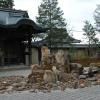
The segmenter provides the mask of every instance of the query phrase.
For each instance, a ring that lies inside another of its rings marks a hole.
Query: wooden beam
[[[28,45],[29,57],[29,65],[33,64],[32,63],[32,51],[31,46],[32,48],[31,43],[32,40],[30,35],[28,38]]]

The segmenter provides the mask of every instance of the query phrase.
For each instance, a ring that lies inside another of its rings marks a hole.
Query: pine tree
[[[13,8],[14,4],[14,0],[7,0],[8,6],[9,8]]]
[[[82,35],[85,35],[88,40],[89,45],[90,44],[94,44],[96,41],[96,34],[95,29],[92,24],[88,21],[86,19],[85,24],[83,30],[85,33]]]
[[[98,38],[96,38],[96,34],[95,29],[92,24],[88,21],[86,19],[85,24],[83,30],[85,33],[82,35],[85,35],[88,41],[87,41],[89,45],[89,49],[88,54],[91,55],[92,51],[92,45],[95,44],[95,46],[98,42]],[[91,53],[90,54],[90,52],[91,52]]]
[[[97,31],[99,31],[100,33],[100,5],[97,5],[97,7],[95,11],[94,16],[96,27]]]
[[[47,35],[46,39],[48,43],[49,46],[56,45],[58,44],[56,43],[61,44],[62,44],[63,39],[65,39],[67,43],[67,40],[66,39],[68,36],[67,29],[66,31],[66,27],[67,23],[66,25],[65,20],[63,17],[63,13],[64,14],[62,10],[61,11],[59,6],[58,8],[58,1],[56,0],[43,0],[41,4],[38,8],[38,10],[39,16],[35,18],[37,18],[37,23],[38,21],[39,25],[49,29],[48,33],[47,31]]]
[[[0,8],[13,8],[14,4],[14,0],[0,0]]]

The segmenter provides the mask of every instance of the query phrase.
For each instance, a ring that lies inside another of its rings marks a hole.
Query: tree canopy
[[[100,33],[100,5],[97,5],[97,9],[96,7],[94,14],[94,18],[96,26],[97,31],[99,31]]]
[[[97,37],[96,39],[96,33],[95,29],[91,23],[87,20],[86,19],[85,24],[83,29],[84,33],[83,35],[85,35],[88,41],[87,41],[89,45],[87,46],[89,47],[88,50],[88,54],[89,56],[93,55],[93,44],[96,46],[95,51],[97,47],[98,48],[99,47],[95,44],[98,44],[98,40],[99,41]]]
[[[88,40],[88,43],[90,44],[94,44],[99,40],[96,38],[96,34],[95,29],[91,23],[87,20],[86,19],[85,24],[83,30],[85,33],[82,35],[85,35]]]
[[[14,0],[0,0],[0,8],[13,8],[14,4]]]
[[[36,18],[39,25],[45,27],[43,28],[48,28],[48,31],[46,35],[46,39],[49,45],[57,45],[57,43],[61,43],[63,40],[64,39],[68,39],[65,37],[68,37],[68,33],[66,28],[67,22],[66,24],[64,17],[63,19],[63,14],[64,14],[62,10],[61,10],[59,6],[58,8],[58,1],[56,0],[42,0],[42,3],[41,4],[38,8],[38,10],[39,16],[37,17]],[[67,40],[66,41],[67,43]]]

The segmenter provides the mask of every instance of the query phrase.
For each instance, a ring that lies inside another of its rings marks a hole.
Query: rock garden
[[[74,63],[67,61],[66,60],[62,51],[58,52],[55,56],[55,54],[51,54],[48,48],[44,46],[42,49],[42,59],[41,64],[34,64],[30,66],[31,74],[30,72],[28,76],[16,76],[0,77],[0,93],[4,93],[6,92],[10,93],[18,91],[27,91],[27,90],[31,92],[35,92],[40,91],[45,92],[49,92],[52,90],[59,90],[63,91],[67,88],[71,88],[75,89],[79,88],[90,87],[94,85],[100,85],[100,64],[98,63],[93,63],[91,62],[88,67],[87,65],[86,67],[79,63]]]

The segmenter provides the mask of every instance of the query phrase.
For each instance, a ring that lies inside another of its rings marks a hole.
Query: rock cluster
[[[59,52],[55,58],[54,54],[50,54],[50,52],[47,47],[43,47],[42,50],[42,60],[41,65],[35,64],[31,65],[31,72],[27,77],[21,76],[17,76],[1,77],[0,80],[0,93],[9,92],[9,93],[13,91],[22,91],[29,90],[31,92],[37,92],[37,90],[39,91],[48,92],[46,91],[50,92],[50,90],[55,90],[59,89],[63,91],[64,90],[67,88],[74,88],[74,89],[78,88],[82,88],[93,85],[100,85],[100,72],[94,68],[94,64],[89,64],[91,65],[88,69],[83,67],[81,64],[75,63],[68,63],[68,66],[65,62],[64,56],[63,52]],[[61,62],[60,60],[61,58]]]
[[[90,66],[87,72],[87,74],[84,73],[85,68],[80,64],[78,63],[69,63],[71,62],[65,63],[65,61],[64,52],[60,51],[55,55],[50,53],[50,50],[46,47],[44,46],[42,49],[42,61],[40,66],[36,64],[35,64],[31,66],[32,70],[30,75],[29,73],[28,79],[28,83],[32,84],[33,83],[44,83],[43,87],[48,88],[46,89],[54,88],[55,85],[56,89],[58,88],[62,90],[63,90],[67,87],[72,88],[82,88],[87,86],[91,86],[93,84],[98,84],[99,86],[100,82],[100,76],[96,73],[92,73],[94,67],[93,65],[95,64],[90,64]],[[70,73],[67,73],[68,72]]]
[[[94,77],[86,78],[81,76],[77,78],[77,74],[76,76],[75,73],[67,73],[69,74],[65,73],[63,77],[64,78],[63,82],[62,80],[54,82],[52,80],[48,80],[47,82],[43,80],[43,77],[41,81],[39,78],[39,80],[31,82],[28,77],[20,76],[14,76],[4,77],[0,77],[0,93],[2,93],[6,92],[11,93],[15,91],[25,91],[27,90],[33,92],[41,91],[44,92],[50,92],[50,90],[62,90],[62,91],[66,89],[67,88],[74,88],[74,89],[78,88],[82,88],[94,85],[100,85],[100,73],[95,74],[95,76]],[[40,74],[39,72],[38,74]]]
[[[32,92],[36,92],[37,90],[40,91],[44,91],[42,92],[47,91],[51,92],[49,91],[52,90],[65,90],[67,88],[74,88],[74,89],[78,88],[82,88],[94,85],[100,85],[100,73],[95,75],[97,75],[97,77],[89,78],[83,78],[77,79],[70,74],[65,76],[67,76],[66,80],[67,79],[66,81],[58,81],[55,83],[54,81],[54,83],[50,81],[49,83],[44,82],[43,80],[35,83],[28,82],[28,78],[26,77],[21,76],[17,76],[1,77],[0,80],[0,93],[8,92],[9,93],[16,91],[25,91],[27,90]]]

